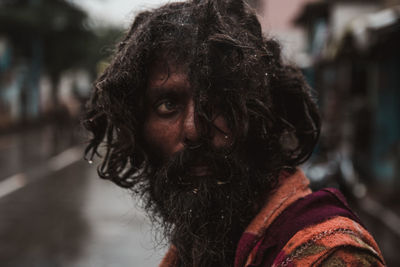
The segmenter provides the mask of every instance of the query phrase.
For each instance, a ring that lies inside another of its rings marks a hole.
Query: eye
[[[170,115],[177,111],[178,107],[178,105],[173,101],[169,99],[166,99],[159,102],[155,105],[155,109],[158,114],[161,115]]]

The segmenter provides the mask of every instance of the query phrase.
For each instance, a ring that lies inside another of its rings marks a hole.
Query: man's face
[[[264,175],[253,171],[244,155],[232,148],[233,133],[229,128],[224,117],[218,113],[218,106],[212,120],[212,133],[207,132],[207,139],[202,138],[195,107],[194,94],[185,71],[183,68],[158,64],[153,67],[150,73],[146,93],[146,116],[144,122],[143,135],[147,146],[150,166],[147,175],[148,186],[147,205],[152,213],[162,220],[166,235],[180,252],[182,259],[190,266],[213,266],[213,262],[220,266],[232,266],[236,245],[243,230],[254,214],[254,201],[266,181]],[[202,257],[193,258],[199,251],[203,251]]]
[[[146,95],[146,116],[143,133],[146,142],[149,146],[153,153],[160,157],[164,162],[188,146],[198,144],[200,138],[197,123],[196,124],[195,106],[192,90],[186,74],[184,70],[173,66],[169,66],[169,73],[168,68],[165,64],[156,64],[150,73]],[[213,121],[216,130],[212,134],[212,144],[217,149],[229,146],[230,140],[229,131],[223,116],[216,116]],[[196,176],[200,176],[207,171],[200,161],[196,167],[192,170]]]

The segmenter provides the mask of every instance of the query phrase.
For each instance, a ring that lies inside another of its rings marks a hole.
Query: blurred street
[[[82,160],[83,154],[83,146],[68,146],[68,142],[58,145],[57,151],[53,150],[50,137],[52,129],[48,126],[12,134],[0,136],[0,211],[2,215],[0,221],[0,258],[1,266],[156,266],[162,256],[162,250],[155,253],[151,228],[144,215],[135,205],[134,199],[125,191],[97,177],[95,167]]]

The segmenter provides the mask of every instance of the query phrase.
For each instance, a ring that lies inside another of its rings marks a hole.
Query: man
[[[119,45],[111,63],[95,84],[92,99],[88,104],[86,126],[94,135],[85,152],[90,161],[99,151],[99,146],[104,142],[105,154],[99,169],[99,175],[133,191],[144,199],[151,218],[162,226],[166,240],[172,244],[160,266],[294,266],[323,265],[380,266],[384,264],[377,245],[335,190],[326,190],[311,194],[307,180],[297,166],[309,157],[319,136],[320,119],[309,89],[298,70],[281,62],[279,45],[274,41],[263,37],[256,16],[240,1],[193,1],[172,3],[137,16],[125,38]]]

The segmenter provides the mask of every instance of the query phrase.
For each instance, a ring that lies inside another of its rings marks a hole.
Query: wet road
[[[7,266],[153,266],[157,266],[165,249],[154,249],[153,234],[143,212],[135,206],[135,202],[128,192],[115,186],[109,182],[98,179],[95,167],[81,160],[83,146],[70,147],[67,141],[57,145],[56,150],[50,142],[48,129],[44,128],[6,136],[0,136],[0,266]]]

